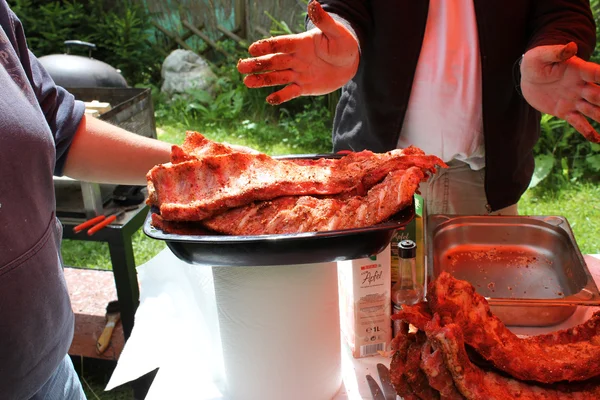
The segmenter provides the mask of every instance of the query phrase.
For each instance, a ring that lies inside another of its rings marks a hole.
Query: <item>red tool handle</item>
[[[103,228],[111,223],[116,220],[117,216],[118,215],[111,215],[101,222],[88,230],[87,233],[90,237],[92,235]]]
[[[105,219],[105,215],[100,215],[74,227],[73,230],[76,234],[77,233]]]

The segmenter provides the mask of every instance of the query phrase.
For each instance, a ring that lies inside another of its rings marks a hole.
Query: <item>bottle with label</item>
[[[403,304],[414,305],[422,300],[423,292],[423,285],[417,280],[416,261],[416,243],[411,240],[403,240],[398,243],[398,252],[399,260],[397,281],[392,288],[391,295],[393,306],[393,313],[399,312]],[[401,325],[401,321],[395,319],[393,327],[393,336],[395,337]]]
[[[425,257],[424,253],[425,247],[424,231],[425,207],[423,199],[420,195],[415,194],[414,197],[415,218],[402,228],[397,230],[391,241],[391,272],[392,286],[396,283],[398,276],[399,255],[398,254],[398,243],[404,240],[411,240],[415,242],[417,246],[416,253],[416,261],[417,281],[424,285],[425,271]]]
[[[390,322],[391,312],[391,303],[390,246],[388,245],[381,253],[365,258],[352,260],[338,261],[338,272],[340,311],[340,325],[343,337],[355,358],[360,358],[379,354],[378,351],[383,351],[389,346],[392,336],[392,326]]]

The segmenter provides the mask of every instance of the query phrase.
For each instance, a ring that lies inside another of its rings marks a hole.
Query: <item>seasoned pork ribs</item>
[[[495,367],[519,379],[548,383],[563,381],[581,381],[600,375],[600,313],[596,314],[584,324],[567,330],[558,331],[550,334],[521,338],[510,331],[497,317],[492,314],[485,298],[477,293],[471,283],[453,278],[449,273],[443,272],[429,287],[427,297],[430,309],[438,314],[443,324],[454,323],[460,327],[465,341],[487,360],[493,363]]]
[[[219,232],[235,235],[275,234],[346,229],[373,225],[383,221],[411,204],[413,195],[424,175],[419,167],[412,167],[407,170],[397,170],[392,172],[380,183],[372,187],[365,196],[332,196],[321,198],[310,196],[287,196],[235,208],[203,221],[205,226]]]
[[[450,274],[444,272],[428,286],[427,301],[411,306],[403,306],[401,312],[393,315],[392,319],[401,321],[402,329],[392,342],[392,354],[390,372],[398,393],[407,398],[424,398],[489,400],[522,399],[600,399],[600,311],[596,313],[583,324],[547,334],[521,338],[510,332],[498,318],[493,315],[485,298],[478,294],[470,283],[453,278]],[[422,376],[416,369],[417,365],[427,379],[427,384],[433,393],[426,388]],[[421,353],[418,358],[415,347],[419,345]]]
[[[211,141],[196,132],[189,132],[182,146],[173,146],[170,163],[158,165],[147,174],[149,195],[148,204],[159,209],[161,228],[169,230],[169,222],[197,222],[214,231],[238,235],[277,233],[292,233],[353,228],[377,224],[409,205],[418,186],[440,167],[447,167],[438,157],[427,155],[420,149],[411,147],[378,154],[368,151],[352,153],[340,158],[300,159],[276,159],[261,153],[242,152],[228,145]]]
[[[600,398],[600,386],[597,381],[583,384],[544,385],[540,383],[526,382],[492,370],[483,370],[471,362],[465,348],[464,333],[458,325],[452,323],[440,328],[439,319],[435,317],[427,328],[427,337],[440,348],[443,353],[446,367],[452,376],[455,385],[467,399],[503,399],[539,400],[579,399],[583,400]]]

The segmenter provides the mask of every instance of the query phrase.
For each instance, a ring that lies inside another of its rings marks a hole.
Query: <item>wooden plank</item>
[[[153,43],[148,40],[146,41],[149,46],[153,48],[158,52],[168,57],[169,53],[179,44],[169,35],[166,40],[166,44],[162,47],[157,45],[158,44]],[[184,34],[181,36],[181,40],[184,41],[188,39],[194,35],[192,32],[186,29]],[[200,24],[197,29],[204,29],[204,24]]]
[[[222,26],[221,25],[217,25],[217,29],[223,33],[226,36],[230,38],[235,41],[239,45],[244,48],[247,48],[248,46],[247,42],[243,39],[234,33],[228,30]]]
[[[159,46],[153,43],[148,40],[146,40],[146,44],[153,48],[156,51],[161,54],[165,56],[167,56],[169,55],[169,51],[165,50],[165,48]],[[170,51],[171,49],[171,45],[168,45],[167,47]]]
[[[263,28],[259,26],[255,26],[254,29],[256,31],[262,35],[264,37],[271,37],[272,35],[267,31]]]
[[[181,20],[181,21],[184,26],[195,34],[203,40],[209,45],[216,50],[228,57],[230,56],[226,51],[221,48],[218,44],[213,41],[205,34],[192,25],[186,21],[185,20]]]
[[[122,325],[119,321],[114,330],[110,344],[106,351],[101,355],[96,354],[96,341],[103,331],[106,320],[106,307],[109,302],[117,299],[113,273],[109,271],[95,270],[65,267],[64,273],[75,318],[75,328],[74,337],[69,351],[70,355],[110,360],[117,360],[124,346],[124,335]]]
[[[153,21],[152,22],[153,25],[167,36],[176,42],[182,47],[190,51],[195,52],[195,50],[189,46],[186,42],[176,35],[170,32],[166,29],[157,23]]]
[[[192,31],[188,30],[186,30],[186,31],[181,37],[182,40],[186,40],[193,36],[194,34]],[[200,30],[204,29],[204,25],[203,23],[195,27],[199,30]]]
[[[240,32],[240,36],[243,38],[247,38],[246,10],[246,0],[235,0],[234,5],[234,14],[236,30]]]

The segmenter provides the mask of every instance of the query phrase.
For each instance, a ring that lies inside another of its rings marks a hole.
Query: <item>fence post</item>
[[[240,37],[246,39],[247,37],[246,14],[246,0],[235,0],[234,6],[235,20],[235,29],[237,29],[237,32]]]

